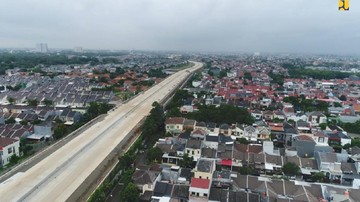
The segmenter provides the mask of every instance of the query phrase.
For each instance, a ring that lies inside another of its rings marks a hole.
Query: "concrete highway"
[[[60,148],[25,172],[19,173],[8,179],[0,184],[0,201],[37,201],[66,201],[69,197],[102,161],[124,138],[128,133],[143,117],[147,116],[152,107],[152,103],[156,101],[160,101],[165,97],[192,72],[202,67],[201,63],[195,62],[194,66],[188,69],[180,71],[170,76],[160,83],[156,85],[127,103],[120,106],[106,116],[104,120],[96,123],[88,129]]]

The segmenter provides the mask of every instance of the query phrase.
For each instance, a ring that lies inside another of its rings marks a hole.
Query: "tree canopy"
[[[183,158],[181,159],[180,160],[178,164],[180,167],[187,168],[193,168],[193,157],[189,157],[188,154],[184,154]]]
[[[142,126],[142,135],[143,133],[145,139],[151,143],[157,140],[159,133],[164,127],[164,121],[163,110],[159,103],[155,102],[152,105],[153,107],[151,111],[150,110],[150,114],[147,118]]]
[[[354,133],[359,134],[360,132],[360,121],[356,121],[355,123],[344,123],[340,122],[339,125],[341,127],[346,131],[350,133]]]
[[[300,170],[300,167],[294,163],[292,162],[288,162],[284,164],[282,168],[282,172],[283,171],[285,175],[291,176],[295,176],[295,175],[299,174]]]
[[[120,194],[120,201],[127,202],[135,202],[139,201],[139,196],[140,192],[137,186],[133,183],[129,183],[125,188]]]
[[[291,103],[296,111],[299,110],[307,112],[315,111],[319,111],[326,112],[328,111],[329,104],[326,102],[313,99],[306,99],[305,97],[301,96],[288,96],[290,97],[286,97],[282,100],[285,102]]]
[[[194,119],[198,121],[210,122],[219,123],[219,124],[224,123],[231,124],[235,123],[246,124],[252,124],[254,121],[253,117],[250,114],[245,108],[241,108],[234,106],[226,104],[222,105],[218,106],[220,107],[203,105],[199,106],[199,110],[191,113],[188,113],[186,116],[189,118]]]
[[[147,158],[149,162],[158,161],[156,162],[161,162],[163,153],[161,149],[158,147],[152,147],[154,148],[150,148],[147,154]]]
[[[288,72],[290,76],[290,77],[295,78],[308,78],[306,77],[317,79],[327,79],[325,80],[334,79],[343,79],[348,77],[352,74],[349,73],[337,71],[323,70],[314,69],[310,69],[302,67],[291,67],[293,68],[288,68]]]

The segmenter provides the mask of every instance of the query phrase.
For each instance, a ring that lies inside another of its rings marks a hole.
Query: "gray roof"
[[[301,158],[300,157],[301,165],[303,168],[307,168],[318,169],[317,161],[315,159],[305,158]]]
[[[214,161],[212,160],[203,159],[199,159],[197,165],[197,170],[201,172],[211,172],[211,169],[213,165]]]
[[[351,154],[353,155],[360,154],[360,148],[356,146],[355,146],[351,148]]]
[[[158,196],[160,197],[164,196],[168,196],[170,197],[172,192],[173,186],[173,184],[171,184],[163,182],[157,181],[153,193],[154,196]]]
[[[152,171],[146,170],[138,170],[133,174],[132,178],[135,184],[142,185],[150,183],[152,184],[155,180],[159,174],[159,172]]]
[[[336,153],[332,153],[318,152],[319,153],[319,157],[322,163],[323,162],[331,162],[329,163],[337,162],[337,158]]]
[[[216,188],[212,187],[210,190],[209,200],[214,201],[227,201],[228,197],[228,194],[229,190]]]
[[[341,170],[344,172],[353,173],[357,173],[357,171],[354,163],[342,162],[341,163]]]
[[[216,155],[217,151],[215,149],[211,148],[202,148],[201,152],[201,156],[203,157],[210,158],[216,158]]]
[[[214,142],[219,142],[219,136],[214,136],[206,135],[205,137],[205,141]]]
[[[187,181],[191,181],[190,180],[192,176],[192,173],[190,168],[181,168],[180,173],[180,175],[178,176],[185,178],[186,178]]]
[[[199,149],[201,148],[201,141],[196,139],[190,139],[187,141],[186,148]]]
[[[194,126],[196,122],[196,121],[191,119],[187,119],[185,120],[183,125],[186,126]]]
[[[178,184],[174,185],[172,193],[172,198],[181,199],[183,199],[187,201],[189,198],[189,185],[183,185]]]
[[[282,163],[281,156],[277,156],[268,154],[266,152],[266,163],[270,163],[282,166]]]

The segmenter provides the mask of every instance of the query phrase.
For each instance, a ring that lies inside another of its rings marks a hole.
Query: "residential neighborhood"
[[[0,75],[0,137],[4,138],[1,145],[2,151],[0,156],[3,160],[0,167],[12,166],[18,162],[18,158],[25,158],[32,155],[55,142],[88,122],[99,115],[98,111],[104,110],[100,113],[105,113],[114,106],[118,105],[142,91],[146,90],[155,84],[160,82],[167,76],[166,69],[181,67],[188,64],[183,58],[176,56],[172,57],[160,55],[146,54],[121,54],[115,58],[99,57],[94,60],[104,62],[61,65],[57,64],[51,65],[39,64],[29,70],[21,66],[15,66],[15,68],[5,70],[4,75]],[[102,103],[105,109],[98,109],[99,105],[93,103]],[[9,147],[13,148],[14,152],[4,152]],[[69,55],[68,58],[75,58],[79,56]],[[36,58],[38,56],[27,53],[32,57]],[[1,53],[5,58],[7,53]],[[12,164],[10,158],[14,155]],[[62,62],[67,62],[65,57]],[[51,58],[56,56],[47,56]]]
[[[193,74],[187,81],[182,90],[178,90],[159,112],[164,114],[164,119],[156,130],[161,134],[143,134],[160,138],[143,142],[137,152],[141,151],[129,170],[130,180],[139,192],[140,201],[326,201],[356,200],[360,197],[358,191],[360,184],[360,140],[356,139],[358,131],[357,126],[360,122],[360,96],[359,79],[355,76],[344,77],[330,74],[332,78],[312,78],[308,75],[294,75],[294,70],[286,66],[297,64],[293,58],[248,56],[228,57],[209,55],[200,57],[191,56],[205,64],[203,68]],[[159,56],[131,54],[117,57],[114,63],[93,65],[89,64],[40,66],[37,72],[23,71],[19,68],[6,70],[6,75],[0,77],[2,89],[0,96],[0,126],[2,167],[11,166],[19,162],[18,158],[31,155],[58,140],[115,106],[160,82],[169,74],[188,65],[183,56],[173,56],[165,58]],[[308,64],[314,62],[302,59],[301,62]],[[326,61],[317,61],[318,65],[326,63]],[[344,74],[350,75],[345,67]],[[149,157],[150,150],[155,156]]]
[[[144,189],[141,183],[134,181],[140,190],[140,200],[145,201],[347,201],[357,201],[360,197],[360,170],[358,157],[360,148],[352,143],[354,135],[350,135],[343,127],[348,123],[355,124],[360,119],[356,109],[360,103],[357,95],[359,80],[345,79],[333,79],[335,80],[285,78],[280,84],[273,81],[269,74],[276,76],[275,72],[286,74],[288,70],[280,66],[261,64],[242,65],[241,60],[222,61],[218,58],[212,60],[210,68],[206,68],[194,75],[185,89],[187,99],[183,98],[176,112],[169,110],[164,124],[166,136],[158,140],[153,147],[161,149],[161,160],[147,166],[136,167],[135,175],[146,172],[149,176],[156,171],[156,177],[147,178],[148,187]],[[235,122],[213,122],[211,115],[201,116],[202,110],[213,107],[218,108],[223,105],[229,105],[246,109],[253,120],[251,124]],[[191,164],[184,165],[185,159],[191,159]],[[200,121],[189,117],[200,117]]]

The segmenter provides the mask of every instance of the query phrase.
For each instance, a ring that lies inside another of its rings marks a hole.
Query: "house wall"
[[[208,179],[212,180],[212,177],[213,173],[211,171],[210,173],[206,172],[195,171],[194,173],[194,177],[197,178],[204,179]]]
[[[215,149],[217,150],[218,148],[218,142],[216,142],[204,141],[203,143],[204,147]]]
[[[329,162],[321,162],[319,167],[321,171],[328,171],[329,170],[331,165],[330,164]]]
[[[183,131],[183,124],[166,124],[166,132],[177,133],[181,133],[179,132]]]
[[[244,131],[243,130],[239,128],[235,128],[232,132],[234,132],[234,134],[236,137],[240,137],[239,138],[244,136]]]
[[[156,182],[159,181],[160,181],[161,177],[161,175],[159,174],[156,179],[155,179],[153,183],[144,184],[142,188],[142,193],[144,193],[146,191],[153,191],[155,187]]]
[[[15,154],[18,156],[20,156],[19,151],[20,141],[19,141],[14,142],[14,143],[2,148],[2,150],[0,150],[0,161],[1,159],[0,165],[3,166],[7,165],[10,161],[11,156]]]
[[[187,153],[189,157],[193,157],[194,161],[196,161],[200,158],[201,154],[201,149],[197,149],[187,148],[185,150],[186,155]]]
[[[199,193],[199,197],[206,197],[208,198],[210,190],[208,189],[203,189],[194,187],[190,187],[189,192],[190,196],[195,196],[196,198],[197,194],[198,193]]]
[[[359,173],[360,175],[360,163],[359,162],[355,162],[355,166],[358,174]]]
[[[351,144],[351,139],[349,139],[341,138],[341,145],[344,146],[346,144]]]
[[[360,179],[355,179],[354,178],[352,186],[353,185],[352,187],[355,189],[358,189],[360,186]]]
[[[317,116],[309,116],[309,123],[310,121],[312,125],[316,126],[322,123],[326,123],[327,122],[326,117],[320,116],[321,117]]]

